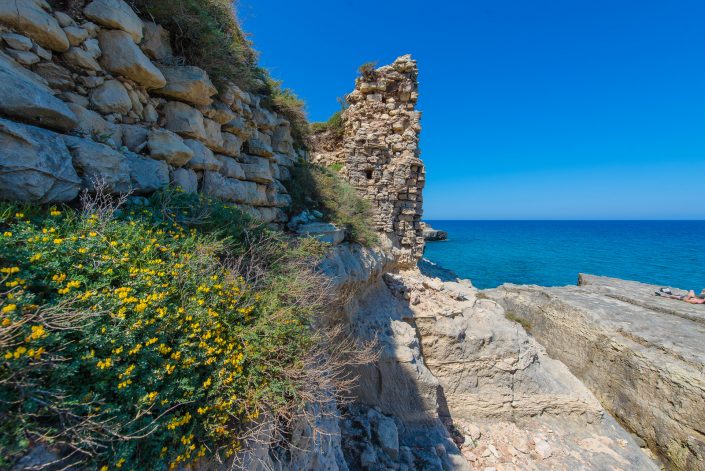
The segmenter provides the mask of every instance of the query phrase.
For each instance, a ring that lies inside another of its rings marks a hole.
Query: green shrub
[[[236,208],[195,195],[164,193],[153,196],[147,205],[127,205],[116,211],[102,203],[88,204],[83,213],[67,207],[48,208],[0,204],[0,450],[0,467],[9,467],[32,443],[43,442],[61,449],[91,469],[163,469],[215,456],[226,457],[239,451],[252,422],[262,416],[290,419],[321,385],[306,376],[307,356],[322,342],[310,328],[312,317],[320,315],[322,283],[305,266],[314,266],[323,252],[322,245],[308,238],[294,243],[258,225]]]
[[[218,85],[232,79],[243,90],[257,92],[263,90],[267,72],[257,66],[257,55],[250,42],[242,31],[236,17],[232,0],[132,0],[133,6],[144,16],[150,17],[171,31],[175,53],[186,58],[189,63],[202,68],[208,72],[211,79]]]
[[[267,82],[268,84],[268,91],[262,103],[265,106],[283,115],[291,124],[292,136],[297,143],[305,143],[309,137],[311,129],[308,120],[305,109],[305,103],[290,89],[286,88],[282,88],[282,82],[270,78]]]
[[[370,61],[362,64],[358,69],[359,74],[363,76],[366,80],[370,80],[374,78],[374,74],[377,63],[376,61]]]
[[[368,202],[357,194],[356,190],[347,182],[342,179],[335,171],[307,162],[298,162],[292,169],[292,178],[287,184],[287,188],[292,198],[291,213],[295,214],[303,210],[320,210],[326,219],[338,226],[347,228],[349,240],[369,246],[377,242],[377,237],[371,226],[371,208]]]
[[[344,131],[342,112],[344,110],[339,110],[334,113],[327,121],[323,122],[316,122],[311,124],[311,129],[313,133],[318,133],[330,131],[337,137],[342,138]]]

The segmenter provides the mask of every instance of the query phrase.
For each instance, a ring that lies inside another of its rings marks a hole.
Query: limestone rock
[[[242,180],[246,180],[245,174],[241,166],[235,159],[228,156],[222,155],[215,155],[215,159],[217,159],[221,164],[220,172],[224,175],[230,178],[234,178]]]
[[[76,104],[70,103],[68,106],[78,119],[76,129],[91,136],[95,140],[112,144],[114,146],[119,146],[122,142],[122,133],[120,127],[107,121],[99,114]]]
[[[38,128],[21,124],[0,118],[0,195],[5,199],[43,203],[69,201],[74,199],[78,194],[81,182],[72,165],[72,158],[60,135]]]
[[[399,452],[399,443],[397,426],[392,418],[382,416],[377,419],[376,432],[376,437],[382,449],[389,454],[392,459],[397,459]]]
[[[84,8],[84,13],[87,18],[102,26],[124,31],[130,35],[136,44],[142,40],[143,32],[143,22],[132,9],[123,0],[94,0]]]
[[[6,33],[2,34],[2,38],[7,45],[16,50],[21,51],[30,51],[33,45],[32,40],[25,36],[19,34],[13,33]]]
[[[76,117],[62,101],[54,97],[50,89],[42,85],[43,79],[24,68],[22,72],[17,71],[17,65],[6,56],[0,54],[0,81],[3,85],[0,89],[0,113],[19,120],[61,131],[67,131],[74,127],[77,121]]]
[[[53,62],[43,62],[35,65],[32,69],[34,72],[46,80],[51,88],[61,90],[72,90],[75,84],[70,71],[63,67]]]
[[[236,135],[245,140],[248,139],[251,134],[251,128],[249,128],[242,117],[236,117],[231,120],[222,126],[222,130]]]
[[[243,158],[242,168],[245,174],[245,178],[248,180],[260,183],[269,183],[273,181],[273,176],[269,160],[264,158],[252,155],[245,155]]]
[[[49,5],[43,0],[1,0],[0,5],[0,23],[21,32],[35,41],[41,46],[57,52],[63,52],[69,49],[69,41],[65,34],[54,17],[48,13]]]
[[[207,171],[204,173],[203,192],[211,196],[241,204],[247,204],[255,206],[266,204],[266,193],[256,183],[228,178],[217,172]]]
[[[198,106],[206,106],[212,103],[211,96],[216,94],[217,90],[212,83],[204,70],[194,66],[172,66],[160,65],[159,68],[166,80],[166,85],[162,88],[153,91],[155,94],[183,101]]]
[[[11,49],[6,50],[7,54],[13,58],[17,62],[23,65],[28,67],[37,63],[40,61],[40,58],[35,54],[29,51],[19,51]]]
[[[212,114],[211,118],[219,124],[222,125],[228,123],[237,117],[232,111],[229,107],[220,101],[215,101],[212,105]]]
[[[248,153],[259,156],[264,157],[272,157],[274,153],[270,143],[267,135],[256,131],[254,133],[246,142],[246,146]]]
[[[127,114],[132,108],[132,102],[125,87],[118,80],[108,80],[93,90],[90,95],[90,102],[94,108],[104,114],[114,113]]]
[[[198,189],[198,179],[196,174],[193,170],[189,169],[181,168],[177,168],[172,172],[171,179],[174,186],[179,188],[186,193],[196,193]]]
[[[124,145],[131,151],[137,153],[141,152],[146,146],[150,130],[146,126],[138,125],[122,124],[120,127]]]
[[[323,242],[333,245],[337,245],[344,241],[346,232],[345,229],[341,229],[330,223],[318,222],[312,222],[299,226],[296,232],[300,235],[313,237]]]
[[[171,165],[177,167],[181,167],[193,157],[194,153],[177,134],[165,129],[158,129],[152,131],[149,136],[148,143],[150,153],[153,158],[166,161]]]
[[[206,141],[207,137],[203,115],[196,109],[184,103],[173,101],[168,103],[164,106],[163,111],[166,121],[165,127],[170,130],[186,138],[192,138]]]
[[[425,223],[421,223],[424,240],[429,241],[437,241],[446,240],[448,237],[448,233],[445,231],[435,229]]]
[[[219,150],[221,150],[225,154],[233,157],[237,157],[241,155],[242,142],[241,138],[235,135],[228,133],[222,133],[222,143]]]
[[[75,69],[85,69],[91,71],[101,71],[101,66],[95,59],[92,54],[79,47],[71,47],[68,52],[64,53],[63,56],[66,62]]]
[[[68,15],[66,13],[58,11],[55,11],[53,14],[60,26],[63,28],[76,25],[75,21]]]
[[[133,153],[127,153],[126,156],[130,169],[130,176],[132,188],[135,193],[140,194],[150,193],[168,186],[169,182],[169,169],[166,162],[147,158],[141,156]]]
[[[144,37],[140,45],[142,49],[151,59],[163,62],[170,59],[173,55],[171,45],[169,32],[160,25],[152,22],[144,22]]]
[[[205,137],[203,141],[209,148],[217,152],[221,152],[225,153],[226,151],[223,146],[224,143],[223,138],[221,131],[221,126],[216,122],[207,118],[204,118]]]
[[[79,46],[87,39],[89,35],[88,31],[80,27],[76,26],[70,26],[63,29],[69,41],[72,46]]]
[[[83,43],[82,47],[92,58],[97,59],[103,54],[100,48],[100,44],[98,40],[93,38],[87,40]]]
[[[121,153],[103,144],[74,136],[65,136],[64,140],[73,158],[73,164],[81,178],[83,187],[92,190],[98,185],[105,185],[107,190],[113,193],[127,193],[130,189],[130,167],[125,156]]]
[[[216,159],[212,151],[199,141],[191,139],[184,140],[184,144],[193,151],[193,156],[188,163],[188,167],[197,170],[219,171],[222,165],[220,161]]]
[[[101,62],[104,68],[112,73],[119,74],[136,82],[149,89],[163,88],[166,84],[166,80],[161,72],[145,55],[126,32],[117,30],[102,30],[97,34],[102,52]]]

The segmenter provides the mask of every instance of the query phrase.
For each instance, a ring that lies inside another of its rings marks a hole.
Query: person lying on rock
[[[655,295],[665,297],[671,299],[675,299],[684,301],[688,303],[695,304],[705,304],[705,289],[701,292],[701,296],[696,296],[693,290],[691,290],[685,295],[674,295],[669,288],[663,288],[659,291],[655,292]]]

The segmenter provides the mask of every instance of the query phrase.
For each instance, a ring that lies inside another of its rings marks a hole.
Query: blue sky
[[[411,53],[420,65],[421,155],[427,167],[424,219],[705,219],[705,1],[699,0],[485,0],[481,1],[363,0],[305,1],[265,0],[238,0],[238,13],[246,31],[251,33],[263,65],[305,100],[311,120],[324,120],[339,108],[335,98],[351,92],[358,65],[371,60],[382,66],[401,54]]]

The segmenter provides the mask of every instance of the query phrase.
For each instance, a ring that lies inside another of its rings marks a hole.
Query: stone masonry
[[[172,184],[187,192],[202,192],[234,203],[266,222],[286,222],[285,208],[292,202],[282,183],[290,177],[289,167],[301,156],[294,150],[289,121],[260,105],[261,97],[241,90],[232,83],[216,88],[205,71],[183,63],[173,55],[168,32],[158,24],[141,19],[124,0],[95,0],[87,2],[80,19],[52,9],[45,0],[0,0],[0,199],[48,203],[74,200],[82,188],[91,188],[100,179],[110,191],[146,194]]]
[[[324,138],[315,139],[312,160],[323,165],[342,164],[341,173],[362,195],[370,201],[373,209],[373,224],[382,236],[384,245],[391,250],[400,267],[413,267],[422,254],[424,242],[420,221],[422,213],[422,191],[425,181],[424,167],[419,155],[420,112],[414,109],[418,97],[417,66],[409,54],[395,60],[393,64],[365,71],[356,81],[355,90],[346,97],[349,106],[343,113],[344,133],[338,149]]]

